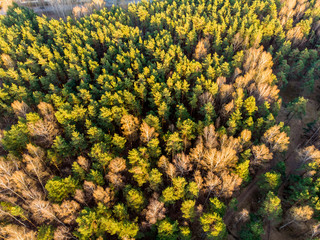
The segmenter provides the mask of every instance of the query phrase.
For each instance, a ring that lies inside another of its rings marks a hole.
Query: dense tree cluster
[[[64,21],[37,16],[30,10],[15,5],[8,10],[7,16],[0,16],[0,128],[1,149],[0,167],[0,236],[6,239],[17,239],[22,236],[32,239],[201,239],[224,239],[229,232],[223,220],[228,207],[236,203],[232,197],[273,159],[289,148],[288,127],[275,119],[282,105],[278,87],[286,84],[291,78],[303,78],[304,83],[312,87],[314,79],[319,76],[320,3],[313,0],[304,2],[264,0],[249,1],[199,0],[157,1],[129,4],[127,11],[118,7],[96,11],[87,17],[69,17]],[[263,231],[262,222],[280,222],[282,215],[281,200],[276,193],[284,177],[277,170],[264,173],[259,183],[264,197],[257,219],[244,208],[236,218],[240,223],[250,220],[241,234],[242,239],[257,239]],[[300,183],[317,192],[317,163],[311,149],[301,151],[301,159],[309,177],[293,186],[295,194],[290,194],[292,201],[297,202],[302,193]],[[303,222],[312,217],[311,211],[320,204],[305,194],[306,203],[293,204],[286,214],[288,221]],[[298,106],[305,104],[300,98],[299,105],[292,103],[293,115],[303,114]]]

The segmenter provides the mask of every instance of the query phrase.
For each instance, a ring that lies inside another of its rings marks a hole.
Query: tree
[[[157,168],[153,168],[149,174],[149,177],[148,177],[151,189],[156,190],[154,191],[158,190],[163,181],[162,179],[162,175],[163,175]]]
[[[14,4],[0,20],[0,156],[0,200],[9,206],[1,209],[0,230],[3,239],[35,238],[38,226],[51,225],[42,230],[48,238],[63,239],[157,239],[225,238],[226,227],[221,219],[229,220],[231,211],[236,211],[234,194],[240,189],[244,180],[248,185],[273,157],[288,149],[288,127],[276,121],[282,102],[279,92],[287,80],[309,88],[319,76],[319,1],[220,1],[169,0],[159,1],[141,1],[136,4],[129,4],[126,9],[115,7],[100,10],[103,0],[95,0],[74,9],[75,18],[67,17],[66,0],[53,5],[63,19],[50,19],[46,16],[38,16],[31,10]],[[263,173],[261,199],[247,212],[235,213],[234,218],[244,233],[231,232],[240,239],[260,239],[265,225],[280,216],[278,199],[282,198],[284,208],[311,206],[314,212],[307,225],[319,217],[319,174],[318,143],[313,135],[315,147],[299,150],[298,159],[301,163],[294,175],[285,177],[285,171],[277,166]],[[288,107],[291,116],[303,117],[307,100],[299,98]],[[282,179],[286,181],[278,195],[266,198],[269,191],[276,192]],[[227,204],[230,212],[224,217]]]
[[[249,220],[250,219],[249,212],[248,210],[244,208],[245,209],[243,209],[237,213],[236,220],[238,222],[245,222]]]
[[[27,215],[25,211],[19,206],[14,206],[13,204],[5,202],[0,202],[0,214],[1,218],[6,219],[6,217],[8,217],[20,224],[26,227],[26,224],[23,223],[24,220],[30,221],[27,217]],[[20,219],[22,220],[19,220]]]
[[[247,223],[240,233],[240,238],[243,239],[257,240],[261,239],[261,235],[265,234],[262,221],[254,219]]]
[[[221,217],[222,216],[224,215],[226,211],[226,207],[225,204],[216,197],[215,198],[211,198],[209,199],[210,203],[210,205],[209,205],[212,212],[218,213]]]
[[[47,170],[46,166],[44,162],[45,153],[44,152],[40,147],[37,147],[31,144],[27,144],[27,149],[29,154],[24,154],[23,156],[23,160],[26,164],[26,170],[36,176],[44,191],[44,186],[43,181],[49,174]]]
[[[281,200],[276,196],[275,196],[273,192],[269,191],[266,197],[266,198],[262,204],[260,211],[261,215],[263,216],[269,221],[278,222],[282,215]]]
[[[36,238],[36,232],[32,231],[27,228],[26,227],[13,224],[9,224],[7,225],[2,227],[0,231],[0,235],[4,237],[5,239],[14,240],[21,240],[26,239],[35,240]]]
[[[248,115],[248,116],[252,116],[253,113],[258,110],[258,107],[256,105],[256,101],[254,97],[252,96],[251,96],[245,100],[244,103],[244,107]]]
[[[70,228],[69,228],[65,226],[58,226],[56,230],[54,232],[54,239],[61,240],[71,238],[73,237],[73,234],[71,232]]]
[[[305,115],[306,111],[306,105],[308,101],[308,99],[306,99],[303,97],[299,97],[293,100],[293,101],[289,103],[287,109],[289,113],[288,112],[287,119],[288,117],[287,123],[289,123],[293,117],[297,117],[300,119]]]
[[[196,129],[196,124],[190,119],[186,119],[188,120],[184,120],[181,124],[178,124],[178,128],[180,129],[182,138],[183,138],[184,147],[185,151],[189,144],[189,140],[190,141],[196,137],[194,134]]]
[[[175,177],[177,178],[172,178],[172,182],[173,186],[171,187],[167,187],[167,188],[163,190],[162,194],[163,200],[166,203],[173,203],[178,200],[183,198],[185,194],[185,188],[187,184],[185,178],[181,177]]]
[[[113,209],[113,212],[116,218],[121,221],[127,219],[128,217],[127,209],[126,208],[124,204],[120,203],[119,203],[115,205]]]
[[[99,202],[100,202],[107,206],[111,206],[113,202],[114,198],[114,193],[110,188],[106,188],[104,189],[103,187],[99,186],[92,185],[92,183],[87,183],[86,189],[87,188],[90,192],[90,187],[94,189],[91,189],[94,200],[99,204]]]

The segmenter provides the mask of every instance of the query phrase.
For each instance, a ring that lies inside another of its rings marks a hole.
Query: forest
[[[138,3],[131,3],[125,8],[117,6],[93,11],[89,14],[56,19],[37,15],[31,9],[13,4],[8,10],[6,16],[0,16],[0,239],[17,240],[109,240],[117,239],[196,240],[200,239],[223,240],[262,240],[320,239],[320,10],[320,0],[143,0]]]

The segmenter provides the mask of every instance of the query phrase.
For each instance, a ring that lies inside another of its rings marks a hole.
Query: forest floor
[[[318,119],[319,115],[318,112],[320,105],[317,99],[317,91],[320,84],[320,79],[315,85],[314,92],[311,94],[301,90],[299,82],[289,82],[285,88],[281,90],[280,95],[283,101],[281,109],[277,120],[285,122],[286,125],[290,126],[290,144],[288,150],[285,155],[278,155],[270,165],[275,165],[280,160],[284,160],[286,165],[286,173],[289,174],[293,172],[298,167],[299,163],[297,157],[297,150],[308,145],[308,139],[305,138],[304,133],[304,128],[311,122]],[[245,187],[237,197],[238,203],[238,210],[247,209],[250,211],[256,211],[258,206],[259,198],[259,189],[257,183],[260,175],[266,172],[271,168],[261,169],[252,182]],[[305,239],[305,231],[300,232],[300,236],[297,236],[294,224],[279,231],[276,226],[269,226],[266,223],[265,234],[262,239],[265,240],[301,240]],[[285,106],[299,96],[303,96],[304,98],[308,99],[305,116],[301,119],[294,118],[287,122],[287,116],[288,112],[285,110]],[[235,220],[234,211],[229,211],[225,216],[224,220],[230,232],[233,236],[230,235],[229,240],[238,239],[237,233],[240,229],[240,225],[236,225]]]

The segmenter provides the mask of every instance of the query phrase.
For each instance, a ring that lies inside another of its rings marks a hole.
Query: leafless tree
[[[273,158],[273,153],[269,151],[269,148],[264,144],[260,145],[256,145],[252,146],[253,159],[251,162],[252,165],[261,165],[267,162]]]
[[[176,155],[173,161],[174,164],[178,172],[179,172],[183,175],[186,174],[192,170],[192,163],[190,161],[189,156],[184,153],[180,153]]]
[[[35,122],[29,122],[27,125],[30,132],[31,136],[36,137],[37,140],[39,144],[43,144],[45,146],[50,146],[53,142],[53,141],[58,134],[59,132],[58,126],[52,121],[48,121],[47,119],[43,120],[41,119]]]
[[[76,239],[72,234],[71,231],[68,227],[64,226],[60,226],[62,225],[58,226],[56,230],[54,232],[54,240],[61,240]]]
[[[8,69],[13,68],[15,67],[15,63],[8,54],[3,53],[2,55],[1,53],[1,59],[3,63],[4,66]],[[6,11],[8,6],[12,4],[12,0],[6,0],[2,1],[2,7],[4,11]]]
[[[80,189],[76,189],[74,197],[75,200],[82,204],[86,204],[86,198],[85,193],[84,191]]]
[[[60,219],[66,224],[72,225],[76,223],[75,221],[79,213],[80,209],[81,209],[79,204],[75,201],[71,200],[72,201],[66,200],[64,200],[61,205],[57,204],[55,204],[53,205],[53,209],[56,214],[56,216]]]
[[[82,168],[86,171],[89,171],[90,169],[90,163],[85,157],[81,156],[80,155],[77,159],[77,162],[81,167]]]
[[[35,240],[37,239],[36,234],[37,233],[23,226],[20,226],[12,224],[7,224],[9,225],[2,226],[0,229],[0,238],[8,240]]]
[[[203,186],[203,181],[204,181],[201,175],[201,172],[198,170],[197,169],[194,173],[194,181],[196,182],[197,186],[198,189],[201,190]]]
[[[299,161],[300,159],[301,165],[306,163],[309,162],[315,162],[319,163],[320,161],[320,151],[317,149],[313,145],[304,148],[298,151]]]
[[[205,126],[204,130],[203,128],[203,132],[204,146],[209,149],[210,148],[214,148],[218,146],[218,140],[217,142],[218,135],[215,130],[215,128],[213,124],[212,124],[208,126]]]
[[[109,166],[108,166],[110,171],[114,173],[116,173],[124,171],[126,168],[126,163],[125,159],[117,157],[110,161]]]
[[[262,140],[266,143],[268,143],[271,147],[272,151],[277,151],[282,152],[286,150],[287,150],[289,142],[289,138],[285,132],[281,132],[280,128],[282,127],[279,125],[275,125],[267,130],[264,134]]]
[[[312,218],[314,212],[312,208],[307,205],[305,206],[301,206],[299,207],[295,206],[291,207],[287,213],[287,223],[280,227],[279,229],[281,229],[295,222],[298,223],[306,222]]]
[[[96,190],[94,190],[93,195],[94,198],[96,202],[101,202],[106,205],[110,206],[112,202],[114,199],[114,195],[113,191],[109,188],[104,189],[100,186],[97,186]]]
[[[147,143],[154,138],[158,136],[158,133],[155,132],[155,128],[154,127],[150,127],[147,123],[143,122],[141,125],[140,130],[141,133],[140,138],[142,142]]]
[[[242,180],[237,174],[229,173],[226,171],[225,171],[221,173],[220,178],[221,176],[222,185],[220,195],[227,198],[231,197],[234,191],[238,190],[242,182]]]
[[[250,219],[249,212],[248,210],[244,208],[245,209],[243,209],[239,212],[237,213],[236,217],[236,221],[239,222],[245,222],[249,220]]]
[[[13,109],[17,117],[21,117],[25,118],[27,113],[30,112],[30,108],[29,107],[25,102],[21,101],[22,102],[15,100],[11,105],[11,106]]]
[[[189,157],[192,162],[194,162],[198,164],[202,161],[204,153],[204,149],[203,144],[204,143],[200,142],[196,145],[196,147],[191,149],[190,152]]]
[[[37,199],[32,201],[31,200],[29,207],[30,211],[32,214],[32,218],[39,224],[41,224],[47,221],[51,222],[55,220],[61,224],[64,225],[64,223],[59,219],[57,217],[54,212],[52,205],[47,201]]]
[[[207,200],[212,192],[216,195],[217,194],[221,191],[221,181],[219,177],[213,173],[209,171],[205,178],[205,182],[204,186],[206,187],[206,192],[208,192],[208,195]]]
[[[44,178],[48,177],[50,175],[49,174],[45,165],[44,162],[45,153],[44,152],[40,147],[37,147],[31,144],[27,144],[27,149],[29,154],[23,154],[23,160],[25,163],[27,172],[32,174],[36,176],[43,189],[43,193],[45,190],[43,182]]]
[[[158,199],[158,195],[156,194],[154,194],[150,201],[148,206],[147,209],[145,209],[143,213],[146,217],[146,219],[149,225],[157,224],[156,223],[156,222],[165,218],[165,214],[166,210],[163,202],[159,202]]]
[[[125,182],[124,181],[124,176],[123,176],[119,173],[115,173],[111,171],[106,175],[106,180],[107,178],[109,182],[113,184],[114,187],[118,189],[124,186]],[[135,169],[133,168],[132,170],[134,171]]]
[[[14,172],[10,180],[13,184],[15,191],[20,193],[24,198],[30,200],[43,198],[43,192],[38,189],[37,185],[35,180],[29,177],[26,173],[21,170],[19,170]]]
[[[134,141],[136,139],[137,135],[138,128],[139,122],[139,120],[135,117],[132,115],[124,115],[121,119],[121,124],[122,124],[121,128],[123,132],[123,133],[130,141]]]
[[[207,39],[201,39],[198,43],[195,50],[195,54],[194,55],[197,60],[201,60],[207,56],[207,50],[209,46],[209,40]]]

